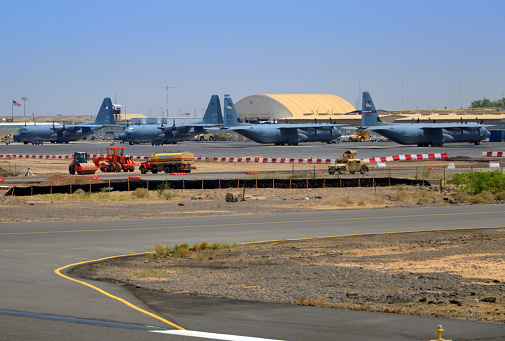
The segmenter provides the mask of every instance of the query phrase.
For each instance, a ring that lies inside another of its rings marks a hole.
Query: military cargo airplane
[[[397,143],[407,145],[412,144],[416,144],[421,147],[432,146],[441,146],[445,143],[458,142],[469,142],[478,145],[483,140],[489,137],[490,133],[486,128],[493,125],[485,125],[473,122],[469,123],[465,122],[455,123],[415,123],[390,123],[381,121],[377,112],[376,108],[368,91],[364,91],[362,105],[362,118],[361,129],[375,132]]]
[[[13,136],[14,141],[21,142],[25,144],[31,143],[35,144],[39,144],[43,141],[48,141],[52,143],[67,143],[70,141],[75,141],[81,139],[99,129],[105,126],[114,126],[115,122],[112,103],[110,98],[106,97],[103,101],[98,113],[94,122],[72,125],[58,124],[38,126],[27,126],[23,127],[16,133]]]
[[[331,143],[343,134],[336,127],[348,126],[347,124],[319,123],[292,123],[254,124],[241,122],[230,95],[226,94],[224,101],[225,122],[223,129],[234,131],[258,143],[273,143],[276,145],[297,145],[301,142],[324,142]]]
[[[149,143],[153,145],[176,144],[179,140],[186,139],[194,135],[206,133],[208,128],[222,126],[223,124],[223,118],[218,94],[211,97],[211,98],[203,118],[201,121],[193,122],[188,124],[178,125],[173,124],[172,126],[168,125],[137,125],[128,127],[119,135],[119,139],[130,144]]]

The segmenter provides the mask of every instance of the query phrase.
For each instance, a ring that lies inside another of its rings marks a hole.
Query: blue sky
[[[150,116],[160,116],[166,105],[166,90],[159,86],[175,86],[169,90],[169,111],[171,117],[186,111],[201,116],[212,94],[230,94],[236,102],[247,95],[301,93],[338,95],[356,107],[360,89],[370,91],[377,107],[387,110],[454,107],[468,107],[471,101],[485,97],[493,100],[501,98],[505,90],[504,1],[320,1],[275,0],[263,1],[127,1],[1,1],[0,26],[3,38],[0,53],[0,116],[11,116],[11,99],[21,102],[21,96],[28,96],[26,115],[96,114],[103,98],[109,97],[126,107],[126,112],[140,112]],[[23,115],[23,107],[14,107],[14,116]]]

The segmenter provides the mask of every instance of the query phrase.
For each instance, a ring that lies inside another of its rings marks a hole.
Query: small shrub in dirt
[[[394,194],[393,195],[391,199],[394,201],[404,202],[408,202],[410,198],[411,194],[406,191],[407,190],[402,189],[400,190]]]
[[[421,191],[415,194],[415,196],[418,204],[427,204],[443,202],[443,195],[437,192],[425,191]]]
[[[495,200],[495,195],[492,193],[488,191],[485,191],[478,194],[473,197],[472,203],[479,204],[484,204],[493,203]]]
[[[26,203],[26,198],[22,197],[10,196],[6,197],[0,197],[0,205],[17,205]]]
[[[146,188],[137,188],[133,191],[132,196],[133,196],[140,199],[148,198],[150,194],[148,189]]]

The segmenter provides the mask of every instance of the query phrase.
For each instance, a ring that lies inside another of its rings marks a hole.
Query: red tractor
[[[92,160],[99,169],[103,172],[121,172],[122,169],[125,173],[128,171],[133,172],[135,168],[135,164],[132,158],[128,156],[123,155],[124,149],[123,147],[111,147],[107,149],[107,154],[108,155],[104,156],[102,151],[100,156]]]

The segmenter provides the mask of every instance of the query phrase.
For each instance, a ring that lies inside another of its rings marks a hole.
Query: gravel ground
[[[221,250],[208,250],[192,252],[187,258],[170,258],[148,261],[146,256],[127,257],[78,267],[70,273],[75,276],[111,281],[129,288],[155,310],[168,313],[165,302],[175,294],[239,300],[324,306],[328,307],[445,317],[505,323],[505,228],[458,231],[445,231],[358,236],[278,242],[261,245],[251,245]]]

